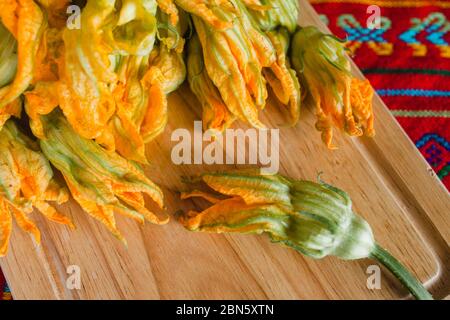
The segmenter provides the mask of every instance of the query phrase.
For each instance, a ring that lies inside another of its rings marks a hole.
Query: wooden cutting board
[[[186,231],[173,219],[167,226],[141,225],[118,215],[118,226],[128,241],[128,248],[115,239],[104,227],[84,213],[73,201],[61,209],[72,217],[77,226],[76,232],[46,221],[37,214],[33,215],[43,235],[42,246],[36,247],[28,235],[15,227],[11,240],[9,254],[0,262],[15,299],[267,299],[386,299],[407,297],[406,292],[387,272],[382,272],[381,290],[370,290],[366,287],[368,266],[376,263],[366,260],[344,262],[332,257],[317,261],[303,257],[295,251],[271,244],[264,236],[195,234]],[[336,134],[336,143],[341,147],[335,151],[327,151],[314,127],[314,117],[309,106],[304,106],[300,124],[295,128],[281,129],[280,172],[297,178],[316,179],[318,172],[324,171],[323,179],[347,191],[352,197],[355,209],[372,225],[376,238],[421,279],[438,299],[450,295],[450,196],[380,99],[376,97],[374,102],[377,136],[372,139],[352,139]],[[221,169],[230,169],[230,166],[173,165],[170,158],[171,150],[175,143],[170,140],[171,132],[178,128],[193,129],[193,124],[201,115],[199,104],[185,85],[170,97],[170,120],[166,132],[148,147],[148,152],[152,163],[147,169],[148,175],[164,189],[169,214],[193,207],[192,201],[180,202],[177,192],[182,187],[180,176]],[[80,266],[81,275],[81,290],[69,290],[66,285],[67,268],[72,265]],[[322,25],[317,15],[306,1],[301,1],[301,25]],[[262,116],[262,121],[272,128],[283,122],[277,106],[269,106]]]

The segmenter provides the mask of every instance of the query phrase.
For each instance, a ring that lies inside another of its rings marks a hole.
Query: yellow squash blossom
[[[12,34],[0,21],[0,96],[2,96],[2,92],[5,92],[10,89],[7,87],[14,79],[17,69],[18,58],[17,55],[17,42]],[[0,108],[0,130],[8,119],[12,116],[19,117],[22,109],[22,103],[20,98],[17,98]]]
[[[204,1],[211,13],[210,17],[214,17],[230,25],[224,28],[219,27],[213,22],[206,18],[194,8],[184,7],[192,16],[197,36],[191,39],[188,54],[188,78],[191,88],[201,102],[203,109],[203,120],[205,129],[213,129],[221,132],[236,119],[242,120],[257,128],[265,127],[259,120],[259,111],[265,107],[268,95],[266,83],[270,85],[277,99],[288,108],[292,124],[297,123],[300,113],[301,96],[299,83],[294,70],[290,68],[287,54],[289,47],[289,30],[295,29],[298,10],[297,5],[292,1],[283,4],[283,8],[278,7],[280,1],[250,1],[232,0],[225,3],[215,3]],[[288,19],[281,19],[280,13],[286,10],[291,10]]]
[[[19,118],[21,114],[22,110],[22,102],[21,98],[17,98],[2,109],[0,109],[0,131],[6,122],[12,116]]]
[[[14,79],[17,69],[18,58],[17,55],[17,42],[12,34],[0,21],[0,89],[7,85]]]
[[[149,93],[149,99],[147,109],[141,127],[141,135],[146,143],[150,141],[160,134],[164,129],[167,123],[168,117],[168,103],[167,98],[169,94],[177,89],[184,81],[186,77],[186,69],[183,57],[184,44],[184,40],[181,36],[184,32],[187,17],[181,14],[174,20],[174,13],[158,11],[157,17],[160,27],[158,31],[158,41],[149,57],[149,66],[141,81],[143,85]],[[176,25],[172,23],[176,21]]]
[[[157,0],[158,7],[160,8],[162,12],[163,12],[169,16],[170,24],[174,25],[174,26],[178,24],[179,20],[179,14],[180,12],[177,7],[173,0]]]
[[[75,4],[73,0],[38,0],[35,2],[39,3],[45,12],[48,21],[48,25],[50,29],[54,28],[55,29],[63,29],[66,25],[68,21],[68,14],[67,9],[70,5]]]
[[[64,29],[58,33],[48,33],[47,42],[52,43],[49,47],[58,49],[48,53],[45,61],[57,61],[58,76],[54,80],[50,77],[41,77],[32,90],[25,93],[27,100],[27,113],[32,120],[31,125],[36,135],[42,137],[41,115],[45,115],[59,106],[76,132],[85,138],[95,140],[110,151],[116,151],[126,158],[143,163],[147,162],[145,155],[145,144],[162,132],[167,122],[167,95],[178,87],[184,80],[186,72],[182,55],[184,41],[181,37],[182,30],[178,12],[170,5],[161,1],[163,9],[158,9],[158,2],[154,0],[139,1],[135,0],[119,1],[88,1],[82,12],[80,29]],[[172,31],[158,30],[158,27],[167,29]],[[58,36],[62,39],[58,43]]]
[[[272,64],[276,58],[276,52],[266,35],[252,23],[245,10],[237,1],[233,0],[225,4],[211,7],[215,15],[222,20],[230,23],[231,27],[223,29],[215,28],[208,20],[197,14],[194,8],[190,11],[198,38],[202,47],[205,72],[204,77],[208,77],[217,89],[223,102],[232,116],[246,122],[255,127],[261,128],[265,127],[258,118],[259,111],[264,108],[267,97],[266,81],[262,73],[263,68]],[[206,129],[219,129],[223,127],[220,119],[216,121],[204,120],[205,124],[216,125],[218,127],[206,127]],[[198,62],[191,67],[188,63],[188,73],[194,75],[198,73]],[[190,50],[188,60],[194,61],[199,58],[192,56],[195,51]],[[206,99],[200,95],[203,104],[209,100],[214,100],[214,97]],[[191,87],[195,88],[196,84],[191,82]],[[206,108],[214,110],[215,106]],[[231,121],[230,116],[226,121]],[[193,80],[192,75],[189,80]],[[194,43],[193,47],[198,45]]]
[[[167,95],[176,89],[184,80],[186,72],[182,55],[174,50],[170,50],[163,44],[158,44],[149,56],[132,56],[122,57],[118,63],[118,71],[119,80],[113,91],[116,105],[116,111],[109,123],[110,130],[113,134],[115,147],[125,158],[145,163],[145,144],[160,134],[165,128],[168,118],[168,106]]]
[[[350,62],[345,53],[345,48],[339,39],[323,33],[315,27],[309,26],[298,30],[293,37],[291,51],[291,61],[301,80],[308,90],[315,106],[317,119],[316,127],[322,134],[322,139],[329,148],[334,148],[332,143],[333,131],[333,125],[343,130],[351,136],[360,136],[365,135],[370,137],[374,135],[374,116],[372,106],[373,90],[367,80],[359,80],[352,75]]]
[[[148,28],[153,27],[150,38],[154,41],[154,37],[156,30],[156,22],[153,15],[153,23],[142,30],[133,30],[133,27],[137,27],[141,24],[126,23],[131,21],[140,10],[125,10],[134,4],[130,1],[124,2],[121,11],[116,12],[115,1],[103,0],[99,1],[88,1],[82,12],[80,29],[65,29],[63,33],[64,45],[64,58],[60,67],[60,80],[58,85],[59,105],[67,119],[80,135],[89,139],[99,138],[109,149],[114,150],[114,141],[106,131],[109,122],[115,111],[115,102],[110,87],[117,82],[117,76],[114,71],[116,59],[113,53],[123,52],[127,49],[139,51],[140,46],[149,46],[148,51],[153,47],[153,43],[147,44],[148,40],[145,36]],[[130,42],[129,48],[123,38],[126,37],[127,27],[131,28],[130,32],[137,37]],[[152,16],[150,11],[144,17]]]
[[[296,0],[241,0],[245,5],[259,26],[263,31],[272,31],[280,27],[286,28],[291,34],[296,30],[298,23],[299,2]]]
[[[234,7],[233,2],[228,0],[173,0],[178,5],[184,10],[198,17],[203,20],[207,23],[212,27],[216,29],[223,29],[230,28],[233,22],[229,18],[225,17],[219,12],[216,11],[224,9],[228,11],[232,11]],[[163,0],[160,2],[168,2],[171,0]]]
[[[0,3],[0,127],[12,115],[19,117],[21,112],[21,94],[37,82],[44,81],[52,81],[57,79],[57,63],[55,57],[59,55],[62,41],[59,30],[52,26],[62,26],[61,20],[64,19],[65,26],[65,11],[68,1],[64,0],[43,0],[41,1],[4,1]]]
[[[402,265],[384,249],[375,242],[371,228],[363,218],[354,213],[349,195],[343,191],[321,181],[315,182],[293,179],[279,175],[263,175],[256,171],[236,171],[238,172],[208,173],[188,180],[190,191],[182,194],[182,199],[200,197],[212,203],[210,207],[201,212],[192,211],[180,217],[180,222],[189,230],[193,231],[223,233],[230,232],[253,234],[267,234],[274,243],[279,243],[312,258],[319,259],[332,255],[345,260],[372,258],[383,264],[419,299],[431,299],[431,296],[418,280],[413,277],[406,268]]]
[[[38,146],[26,136],[20,132],[14,121],[8,120],[0,132],[0,256],[4,256],[7,252],[8,244],[12,228],[12,217],[14,217],[19,227],[33,235],[36,241],[40,243],[40,232],[29,216],[36,207],[44,216],[50,220],[73,227],[72,222],[66,217],[58,213],[53,207],[48,204],[49,200],[60,204],[68,200],[68,193],[66,188],[61,186],[53,177],[53,172],[49,162],[41,152]]]
[[[262,31],[266,34],[276,52],[276,60],[267,67],[263,69],[264,76],[278,100],[284,105],[287,106],[290,113],[290,122],[293,126],[298,122],[300,114],[301,98],[301,91],[299,82],[296,73],[290,66],[290,62],[287,55],[290,44],[290,35],[297,27],[297,22],[299,9],[297,0],[245,0],[243,2],[250,16],[250,20]]]
[[[27,112],[34,123],[39,122],[39,115],[48,113],[58,106],[62,108],[77,131],[84,136],[91,138],[95,138],[99,136],[114,111],[113,99],[109,93],[107,86],[115,79],[114,73],[109,70],[109,59],[107,55],[103,39],[99,39],[103,32],[94,32],[93,28],[97,27],[96,23],[102,24],[105,18],[105,1],[99,1],[97,6],[90,0],[91,5],[86,6],[81,17],[82,23],[81,29],[68,30],[64,23],[64,28],[47,30],[44,34],[44,48],[40,50],[36,74],[35,85],[32,91],[25,93],[33,95],[33,100],[29,100]],[[49,3],[43,3],[43,7],[50,8],[52,1],[46,1]],[[38,130],[34,130],[35,134],[41,134]],[[38,101],[47,103],[42,105]],[[41,125],[35,123],[36,128]],[[110,82],[105,81],[109,77]]]
[[[232,124],[236,118],[235,116],[230,113],[217,88],[209,77],[204,64],[202,49],[200,42],[197,35],[194,35],[192,39],[189,41],[188,50],[188,58],[187,62],[188,68],[188,79],[192,92],[196,95],[202,106],[203,112],[203,124],[206,129],[213,129],[222,132]]]
[[[155,49],[150,56],[150,67],[142,79],[143,84],[148,90],[150,98],[146,114],[141,127],[141,133],[145,142],[149,142],[161,133],[165,128],[168,118],[168,103],[167,98],[168,94],[176,90],[183,82],[186,76],[186,70],[182,54],[174,50],[170,50],[167,46],[161,43]]]
[[[15,100],[28,88],[32,81],[35,69],[36,58],[40,49],[42,37],[47,24],[46,19],[39,5],[32,0],[2,0],[0,3],[0,19],[2,24],[13,35],[17,42],[17,68],[13,80],[8,84],[0,89],[0,110]]]
[[[159,187],[147,178],[142,169],[137,163],[127,160],[116,153],[108,151],[92,140],[86,139],[77,134],[59,110],[55,110],[47,116],[42,116],[43,130],[44,135],[40,141],[41,148],[48,159],[63,175],[73,197],[87,213],[101,222],[119,239],[124,240],[116,226],[114,212],[130,217],[142,223],[146,220],[152,223],[159,224],[167,223],[168,217],[161,218],[146,208],[144,194],[148,195],[159,207],[163,208],[163,194]]]
[[[115,71],[118,76],[118,81],[114,87],[113,92],[116,105],[116,112],[109,122],[108,132],[112,132],[115,148],[121,155],[130,160],[146,163],[145,150],[145,145],[160,134],[165,128],[168,118],[168,105],[167,96],[179,87],[185,78],[186,74],[182,53],[184,42],[180,35],[183,32],[179,23],[179,16],[176,15],[176,24],[172,26],[172,18],[167,14],[158,10],[157,17],[161,29],[157,33],[158,41],[156,41],[150,53],[142,56],[136,55],[118,56]]]
[[[289,109],[290,116],[290,121],[292,125],[296,125],[300,117],[301,97],[301,91],[299,82],[295,71],[291,68],[287,54],[289,47],[289,35],[286,29],[280,28],[279,30],[266,32],[276,50],[277,56],[276,61],[269,67],[263,69],[265,78],[269,84],[278,100]]]

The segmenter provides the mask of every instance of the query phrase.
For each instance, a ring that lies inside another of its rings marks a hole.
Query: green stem
[[[433,300],[433,298],[423,285],[394,257],[386,250],[377,244],[376,244],[374,249],[370,257],[376,260],[382,264],[394,274],[400,281],[411,293],[414,296],[419,300]]]

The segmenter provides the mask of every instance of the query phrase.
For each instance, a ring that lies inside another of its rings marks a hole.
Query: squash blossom
[[[259,26],[263,31],[272,31],[281,26],[287,29],[289,33],[295,32],[298,22],[299,2],[295,0],[241,0],[245,5]]]
[[[0,22],[0,89],[9,84],[13,80],[16,73],[17,67],[17,42],[14,37],[4,25]]]
[[[269,84],[280,102],[287,107],[290,113],[291,123],[295,124],[299,118],[301,97],[299,84],[294,70],[290,68],[287,56],[289,45],[289,35],[288,30],[292,28],[292,17],[298,14],[297,4],[285,4],[282,10],[293,9],[288,19],[276,19],[280,14],[279,8],[272,7],[280,4],[279,2],[265,1],[265,5],[254,5],[247,1],[233,0],[224,2],[202,1],[210,13],[206,17],[201,7],[191,7],[182,1],[174,1],[191,14],[197,36],[190,40],[188,52],[188,79],[191,89],[198,98],[203,108],[203,122],[206,129],[222,131],[231,125],[237,118],[259,129],[265,126],[259,121],[259,111],[264,109],[268,96],[266,84]]]
[[[296,73],[290,66],[290,62],[287,55],[290,44],[290,34],[296,30],[299,9],[297,0],[244,0],[243,2],[250,15],[249,19],[252,23],[256,24],[259,29],[265,33],[275,50],[276,58],[271,65],[263,69],[264,76],[276,97],[282,104],[288,107],[290,114],[290,121],[291,125],[297,124],[300,115],[301,97],[301,91],[299,82]]]
[[[36,61],[41,44],[43,35],[47,22],[45,16],[38,3],[32,0],[6,0],[0,2],[0,20],[3,25],[2,29],[5,27],[17,42],[16,47],[12,50],[17,51],[17,57],[11,56],[13,60],[17,59],[17,68],[10,69],[6,78],[8,84],[3,83],[0,90],[0,110],[18,98],[28,87],[32,81],[36,66]],[[2,38],[0,41],[5,42],[12,41],[2,30]],[[2,51],[9,49],[2,46]]]
[[[272,90],[279,101],[288,108],[290,115],[290,121],[291,125],[295,125],[298,123],[300,115],[301,99],[301,88],[295,71],[290,66],[289,60],[287,57],[287,53],[289,46],[289,35],[286,29],[282,28],[278,30],[267,32],[267,35],[271,41],[276,50],[277,58],[275,62],[269,67],[263,70],[264,75]]]
[[[370,137],[374,135],[374,117],[372,106],[373,90],[368,81],[356,79],[352,76],[350,62],[345,53],[345,49],[341,41],[333,36],[322,33],[316,27],[311,26],[301,28],[293,35],[290,54],[292,63],[301,80],[308,90],[314,104],[317,119],[316,128],[322,132],[322,139],[329,148],[334,148],[332,143],[333,131],[333,126],[340,128],[351,136],[360,136],[365,135]]]
[[[167,122],[167,95],[178,87],[184,81],[186,73],[182,53],[184,41],[181,37],[180,17],[177,8],[168,1],[142,0],[103,0],[97,1],[89,0],[83,8],[80,18],[80,28],[69,28],[64,25],[57,28],[48,28],[44,38],[47,49],[46,58],[39,61],[38,73],[35,77],[35,85],[25,93],[27,99],[26,110],[35,134],[40,139],[43,135],[40,115],[48,115],[58,106],[78,134],[87,139],[93,139],[104,147],[111,151],[116,151],[124,157],[130,160],[146,163],[145,144],[161,133]],[[55,73],[52,78],[46,70],[50,69]],[[62,5],[61,0],[47,0]],[[59,20],[50,23],[50,25],[59,25]],[[50,67],[46,61],[53,61]],[[159,29],[171,29],[168,32]]]
[[[133,107],[139,109],[140,105],[136,106],[128,101],[128,112],[124,112],[114,88],[128,85],[121,82],[116,71],[121,60],[128,57],[147,57],[153,49],[156,37],[157,22],[155,17],[157,9],[156,1],[139,1],[131,0],[119,2],[108,0],[94,1],[90,0],[82,10],[80,28],[76,29],[65,28],[63,32],[64,52],[59,71],[60,79],[57,84],[58,102],[54,107],[59,106],[70,123],[82,137],[89,139],[94,139],[110,150],[116,150],[124,156],[145,162],[143,143],[140,138],[138,124],[132,122]],[[130,149],[124,148],[123,139],[128,139],[135,153],[130,153]]]
[[[59,204],[68,201],[68,193],[66,188],[61,186],[53,176],[53,172],[49,162],[39,149],[38,145],[21,133],[13,120],[8,120],[0,132],[0,256],[6,255],[12,228],[12,217],[23,230],[33,235],[37,243],[40,243],[40,232],[29,216],[36,207],[46,218],[52,221],[73,227],[71,220],[56,211],[48,202],[55,202]]]
[[[211,202],[212,206],[201,212],[192,211],[180,217],[180,221],[188,230],[195,231],[223,233],[224,232],[267,234],[273,242],[288,246],[309,257],[320,259],[331,255],[347,260],[360,259],[369,257],[378,261],[387,267],[411,292],[415,297],[430,300],[431,296],[426,290],[397,260],[375,242],[370,226],[363,218],[354,213],[351,199],[347,193],[323,182],[318,183],[293,179],[279,175],[262,175],[257,171],[240,171],[227,173],[207,173],[189,180],[190,191],[182,194],[182,199],[201,197]]]
[[[203,112],[203,123],[205,128],[216,130],[221,133],[230,126],[235,121],[236,117],[230,113],[217,88],[209,77],[204,64],[202,48],[197,35],[195,34],[189,42],[188,47],[188,58],[187,62],[188,68],[188,80],[192,92],[196,95],[202,106]]]
[[[169,94],[177,89],[184,81],[186,77],[186,67],[184,62],[183,53],[185,42],[181,35],[185,33],[188,17],[177,11],[171,12],[169,7],[168,12],[158,11],[157,17],[159,22],[158,41],[155,46],[149,57],[149,66],[146,72],[141,79],[141,83],[147,91],[149,96],[147,106],[147,110],[142,120],[140,132],[145,143],[150,141],[163,132],[168,120],[168,103],[167,98]]]
[[[190,0],[174,0],[175,3],[185,11],[190,13],[198,17],[203,20],[215,29],[224,29],[232,27],[232,21],[225,18],[220,13],[216,11],[220,7],[225,10],[232,11],[233,9],[233,2],[228,0],[198,0],[194,1]],[[173,2],[170,0],[161,0],[161,2]]]
[[[4,25],[0,22],[0,96],[8,90],[8,86],[13,80],[16,74],[18,61],[17,52],[17,42],[14,37]],[[18,117],[20,116],[22,103],[19,98],[17,98],[3,107],[0,107],[0,131],[4,124],[12,115]]]
[[[40,140],[41,150],[50,161],[62,174],[73,197],[87,213],[104,224],[118,239],[125,241],[116,226],[114,212],[130,217],[142,223],[146,220],[156,224],[163,224],[168,222],[168,217],[160,218],[145,207],[144,194],[148,195],[159,207],[163,208],[163,194],[159,187],[146,177],[141,167],[136,163],[125,159],[114,152],[109,152],[92,140],[86,139],[77,134],[59,110],[56,110],[50,114],[42,117],[44,137]]]
[[[247,14],[238,3],[239,0],[230,0],[227,4],[213,6],[211,10],[220,19],[229,23],[231,27],[224,29],[215,28],[207,19],[203,19],[201,15],[196,15],[195,10],[190,11],[197,35],[202,47],[204,64],[208,76],[218,91],[229,112],[235,117],[255,127],[260,128],[265,127],[258,118],[259,110],[264,108],[267,97],[266,81],[262,73],[262,67],[271,65],[275,60],[275,50],[266,36],[249,21]],[[204,129],[220,129],[220,121],[218,128],[208,127]],[[196,70],[192,70],[187,72],[194,75]],[[204,123],[212,123],[206,119]],[[201,96],[199,99],[205,101]],[[188,69],[192,67],[188,65]]]

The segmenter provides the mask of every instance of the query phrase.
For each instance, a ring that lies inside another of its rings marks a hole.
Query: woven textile
[[[450,189],[450,1],[423,1],[419,0],[409,1],[345,0],[338,1],[310,0],[333,33],[348,40],[348,46],[354,55],[354,60],[370,81],[410,137],[447,187]],[[380,19],[375,18],[379,7]]]
[[[2,273],[0,269],[0,300],[10,300],[12,299],[11,294],[6,282]]]
[[[349,47],[354,53],[354,59],[373,85],[424,156],[448,188],[450,188],[450,22],[450,1],[429,1],[413,0],[409,1],[345,0],[338,1],[310,0],[324,21],[333,32],[340,37],[349,39]],[[0,299],[11,299],[11,294],[0,270]],[[381,17],[379,21],[370,16],[378,9],[372,5],[379,6]],[[373,23],[375,28],[367,27]]]

